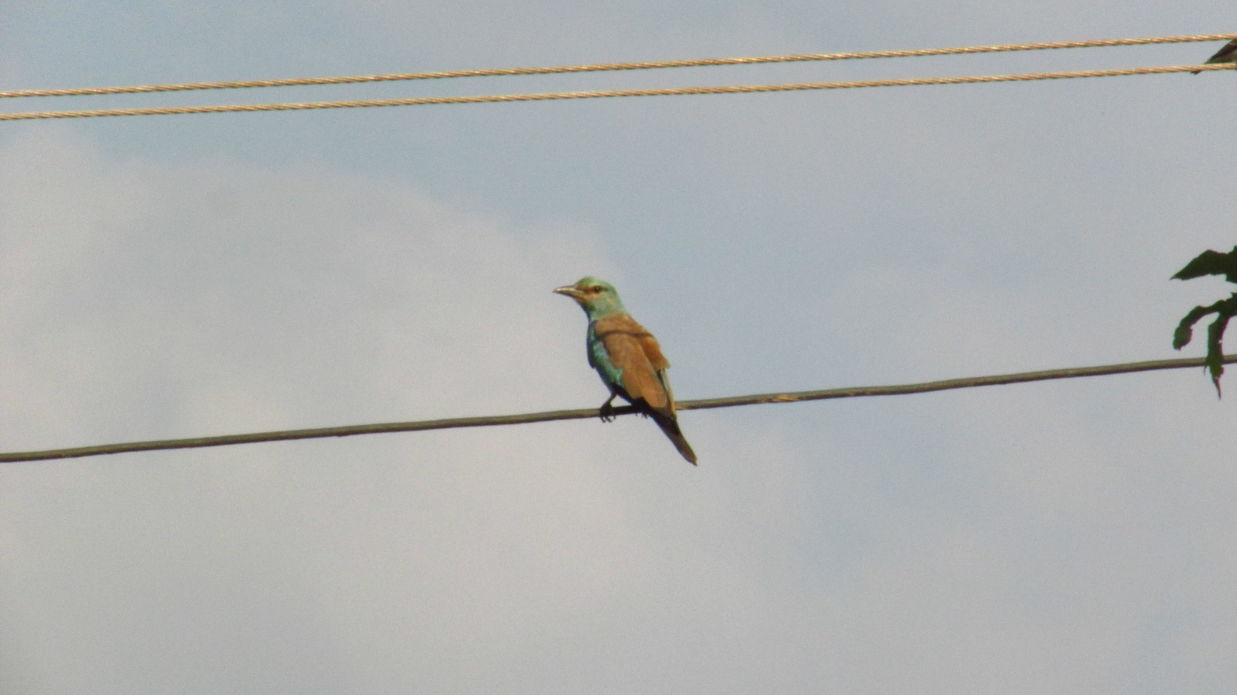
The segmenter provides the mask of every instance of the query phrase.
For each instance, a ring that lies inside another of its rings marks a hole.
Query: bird
[[[1232,63],[1237,62],[1237,38],[1226,44],[1205,62],[1205,64]],[[1191,74],[1198,74],[1202,71],[1196,70]]]
[[[588,275],[571,285],[555,288],[552,292],[570,297],[583,309],[589,320],[586,341],[588,363],[598,374],[611,394],[599,411],[604,423],[614,419],[612,401],[619,395],[634,406],[641,414],[652,418],[684,458],[693,465],[697,465],[697,456],[679,428],[675,411],[676,407],[667,373],[669,363],[662,353],[657,339],[627,312],[614,286]]]

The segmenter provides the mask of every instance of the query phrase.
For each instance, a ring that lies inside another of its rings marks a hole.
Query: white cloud
[[[480,655],[493,666],[466,668],[493,680],[548,650],[576,651],[580,661],[638,628],[632,617],[652,611],[674,639],[703,636],[699,622],[719,604],[753,622],[759,573],[742,551],[759,549],[758,530],[717,500],[730,496],[716,475],[687,467],[650,423],[627,418],[605,428],[590,422],[173,452],[7,467],[4,502],[5,626],[16,646],[5,678],[35,693],[89,687],[98,693],[174,687],[184,693],[242,687],[264,668],[289,673],[307,662],[317,684],[416,681],[459,684],[460,670]],[[582,315],[548,289],[605,266],[586,232],[563,229],[518,230],[439,206],[412,189],[292,166],[263,171],[219,161],[172,167],[106,158],[81,139],[54,130],[13,140],[4,151],[4,206],[18,222],[5,231],[3,362],[11,368],[3,412],[9,449],[363,421],[523,411],[599,401],[604,392],[584,363]],[[736,501],[760,507],[780,499],[786,484],[762,480],[755,502],[744,492]],[[705,424],[692,419],[701,450],[721,452]],[[661,518],[683,526],[665,539]],[[150,660],[165,666],[134,682]],[[735,538],[719,535],[718,520],[735,528]]]
[[[1215,173],[1232,141],[1207,128],[1224,96],[1200,79],[1157,78],[1155,90],[1120,81],[709,100],[601,102],[469,110],[378,111],[188,119],[127,119],[6,128],[0,155],[0,432],[4,450],[116,440],[596,405],[604,391],[583,361],[583,316],[548,289],[593,271],[618,281],[638,316],[663,336],[682,396],[914,379],[1151,356],[1198,294],[1165,278],[1191,254],[1225,235],[1227,179]],[[652,424],[635,418],[299,442],[3,466],[0,481],[0,691],[16,693],[517,691],[857,692],[1231,691],[1234,641],[1231,400],[1216,403],[1201,373],[1177,372],[908,397],[689,412],[682,419],[703,465],[686,466]],[[371,2],[388,39],[351,19],[298,13],[304,24],[221,31],[235,16],[180,30],[144,12],[159,41],[112,45],[108,58],[141,75],[161,51],[202,78],[244,76],[235,69],[330,74],[330,65],[461,67],[489,56],[638,57],[803,36],[802,50],[933,45],[963,24],[914,25],[918,38],[871,34],[788,5],[757,11],[758,37],[735,14],[708,25],[621,7],[543,25],[540,14],[488,15],[468,38],[449,30],[481,5],[426,18]],[[207,25],[221,48],[269,42],[288,52],[171,50]],[[47,59],[73,75],[93,47],[78,42]]]

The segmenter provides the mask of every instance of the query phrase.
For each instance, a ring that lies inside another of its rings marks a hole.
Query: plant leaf
[[[1210,275],[1223,275],[1227,281],[1237,283],[1237,245],[1229,252],[1219,252],[1212,250],[1205,251],[1193,259],[1183,268],[1171,278],[1185,280]]]

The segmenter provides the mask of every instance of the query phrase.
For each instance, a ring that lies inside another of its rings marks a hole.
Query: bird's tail
[[[654,410],[651,414],[654,420],[684,458],[693,465],[697,465],[697,458],[692,448],[682,433],[676,418],[673,413],[668,415]]]

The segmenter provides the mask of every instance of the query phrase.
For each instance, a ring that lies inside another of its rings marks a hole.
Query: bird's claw
[[[610,402],[606,402],[600,407],[599,412],[600,418],[602,422],[610,422],[615,421],[614,408]]]

